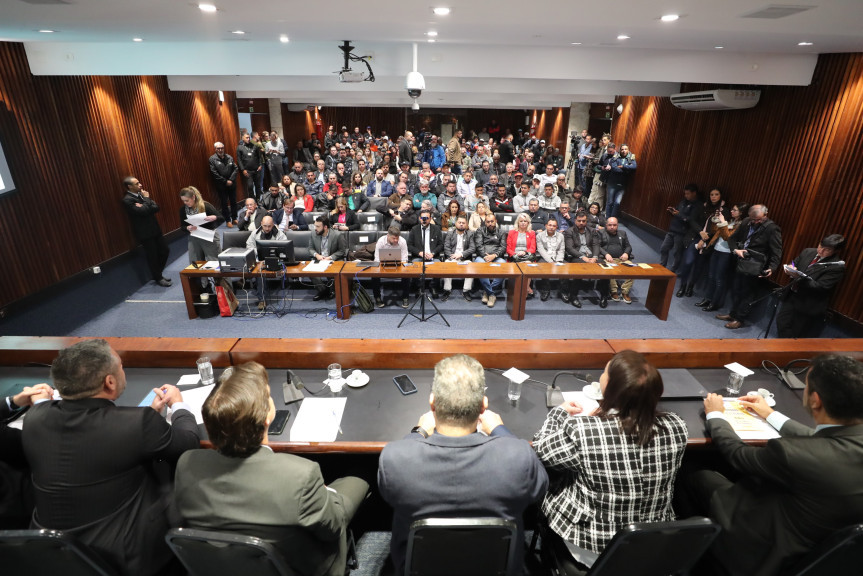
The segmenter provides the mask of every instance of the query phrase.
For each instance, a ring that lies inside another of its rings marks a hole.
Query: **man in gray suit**
[[[202,407],[202,414],[209,437],[216,450],[195,450],[186,453],[178,462],[175,480],[176,503],[187,527],[230,531],[261,538],[274,544],[282,553],[289,566],[299,575],[344,576],[347,555],[347,526],[368,492],[368,483],[356,477],[345,477],[325,485],[318,463],[294,455],[274,452],[269,448],[267,430],[275,415],[275,407],[270,394],[266,369],[260,364],[252,362],[234,367],[209,396]]]
[[[699,471],[686,479],[685,485],[694,503],[724,528],[713,545],[714,556],[732,574],[763,576],[788,573],[796,560],[840,528],[863,522],[863,364],[849,357],[825,354],[814,359],[806,380],[802,401],[817,425],[813,430],[771,409],[760,395],[741,397],[739,403],[764,418],[779,431],[781,438],[768,441],[766,447],[747,446],[742,442],[724,416],[723,398],[710,393],[704,401],[708,428],[714,445],[743,478],[735,483],[714,471]]]
[[[314,261],[322,261],[326,260],[339,261],[344,260],[347,253],[347,236],[336,230],[331,230],[328,218],[324,216],[318,216],[314,225],[314,233],[310,240],[310,250]],[[317,292],[313,300],[331,299],[334,295],[331,281],[326,281],[316,277],[311,280]]]
[[[381,495],[394,509],[391,554],[396,574],[403,574],[408,533],[411,522],[417,519],[438,516],[498,517],[516,521],[519,529],[518,543],[523,541],[522,513],[528,506],[542,498],[548,486],[548,476],[529,443],[515,437],[507,430],[498,414],[488,410],[483,367],[472,357],[457,355],[442,360],[436,365],[430,401],[431,410],[423,415],[406,438],[387,444],[381,454],[378,470],[378,483]],[[517,544],[517,566],[521,566],[522,546]],[[484,434],[477,432],[478,423]]]

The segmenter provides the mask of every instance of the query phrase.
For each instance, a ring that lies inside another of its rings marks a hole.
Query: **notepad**
[[[734,430],[742,440],[765,440],[779,437],[780,435],[766,420],[748,411],[740,404],[736,398],[724,398],[725,417]]]
[[[290,430],[290,441],[311,442],[334,442],[338,435],[341,421],[346,405],[346,398],[307,398],[303,400],[299,411]]]
[[[311,262],[303,268],[303,271],[310,272],[321,272],[325,271],[329,267],[332,262],[331,260],[320,260],[322,261]]]

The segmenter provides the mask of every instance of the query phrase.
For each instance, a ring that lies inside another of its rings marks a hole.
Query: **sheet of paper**
[[[592,414],[599,406],[598,402],[589,398],[581,391],[574,391],[570,392],[561,392],[566,401],[573,401],[582,406],[583,410],[578,416],[586,416]]]
[[[788,265],[784,265],[783,268],[786,273],[790,276],[795,277],[802,277],[806,276],[806,275],[799,271],[799,270]]]
[[[740,404],[736,398],[724,398],[725,412],[725,417],[739,437],[744,440],[762,440],[774,438],[778,438],[780,434],[762,418],[748,411]]]
[[[200,383],[200,375],[196,373],[193,374],[182,375],[175,385],[179,386],[187,386],[196,385]]]
[[[652,269],[652,267],[648,264],[644,263],[640,263],[637,265],[641,268],[646,269]]]
[[[207,261],[202,267],[202,269],[209,270],[219,270],[220,266],[220,262],[218,261]]]
[[[213,241],[215,235],[215,231],[207,228],[197,227],[196,229],[190,232],[191,236],[199,238],[209,242]]]
[[[207,217],[206,213],[196,213],[198,214],[188,215],[185,221],[189,224],[195,226],[200,226],[206,222],[206,217]]]
[[[183,402],[187,404],[190,410],[195,417],[198,424],[203,424],[203,420],[201,412],[202,406],[204,402],[214,388],[215,384],[210,385],[183,391],[182,394]],[[170,421],[170,413],[168,417]]]
[[[506,371],[502,373],[503,376],[518,383],[522,383],[529,378],[529,375],[513,367]]]
[[[320,272],[324,271],[329,267],[332,262],[331,260],[323,260],[319,261],[311,262],[304,267],[302,271],[313,272]]]
[[[755,373],[753,371],[738,363],[734,362],[726,365],[724,367],[744,377],[750,376]]]
[[[299,411],[290,430],[290,440],[305,442],[332,442],[336,440],[346,403],[346,398],[307,398],[303,400]]]

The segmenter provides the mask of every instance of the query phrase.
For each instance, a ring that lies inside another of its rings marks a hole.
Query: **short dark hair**
[[[72,400],[90,397],[99,393],[102,389],[106,376],[114,374],[119,367],[119,363],[114,355],[110,346],[104,339],[92,339],[79,342],[60,351],[52,364],[50,374],[55,387],[63,399]]]
[[[820,243],[822,247],[827,248],[833,249],[835,251],[839,251],[844,247],[845,243],[845,238],[840,234],[832,234],[823,238]]]
[[[134,181],[138,179],[130,175],[125,178],[124,178],[123,182],[124,186],[128,189],[134,182]]]
[[[266,427],[266,418],[269,412],[269,403],[270,393],[266,369],[260,363],[250,362],[232,368],[228,376],[223,376],[203,404],[201,412],[210,441],[219,452],[227,456],[245,458],[256,452],[262,443]]]
[[[698,185],[694,183],[687,183],[684,188],[684,192],[687,191],[691,191],[697,193],[695,194],[699,194],[700,192]]]
[[[390,226],[387,230],[387,234],[390,236],[400,236],[401,231],[399,227],[395,226]]]
[[[606,418],[618,418],[625,433],[631,436],[635,442],[641,446],[646,446],[652,438],[654,422],[657,414],[656,408],[664,389],[662,378],[656,368],[648,362],[643,355],[633,350],[624,350],[614,355],[608,365],[608,381],[598,410],[597,415]]]
[[[817,391],[827,414],[838,421],[852,422],[863,420],[863,363],[848,356],[836,355],[819,355],[813,359],[806,381],[810,394]]]
[[[315,220],[315,222],[321,222],[324,226],[328,228],[329,226],[329,220],[326,216],[322,215],[319,215]]]

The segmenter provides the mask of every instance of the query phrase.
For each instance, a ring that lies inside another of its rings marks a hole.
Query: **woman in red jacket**
[[[507,251],[510,261],[518,262],[531,261],[535,260],[536,250],[536,237],[535,233],[531,228],[531,220],[527,213],[522,213],[517,217],[515,227],[509,231],[507,238]]]

